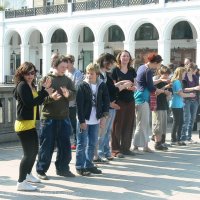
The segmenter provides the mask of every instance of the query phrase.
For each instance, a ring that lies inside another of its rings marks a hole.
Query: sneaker
[[[167,143],[163,143],[161,144],[165,147],[170,147],[172,145]]]
[[[76,145],[71,145],[71,150],[76,150]]]
[[[33,191],[37,190],[37,186],[34,186],[29,183],[25,180],[22,182],[17,182],[17,190],[20,191]]]
[[[160,145],[156,145],[155,148],[157,150],[164,151],[169,149],[161,144]]]
[[[124,158],[124,155],[122,153],[118,152],[113,152],[115,153],[112,153],[114,157],[120,158]]]
[[[111,161],[115,158],[112,156],[108,156],[105,158],[109,161]]]
[[[67,177],[75,177],[75,175],[70,171],[58,171],[57,169],[56,173],[57,175]]]
[[[98,157],[98,158],[93,160],[93,163],[98,164],[107,164],[109,161],[100,157]]]
[[[155,152],[148,147],[144,147],[146,148],[143,148],[143,152],[151,153]]]
[[[197,144],[197,142],[192,140],[193,139],[191,139],[186,142],[189,144]]]
[[[43,172],[37,172],[38,179],[39,178],[43,180],[49,180],[48,176]]]
[[[86,168],[86,170],[94,174],[102,174],[102,171],[100,170],[96,167],[91,167],[93,168]]]
[[[32,175],[32,173],[28,174],[27,173],[26,180],[27,182],[38,183],[42,182],[40,180],[40,179],[37,178]]]
[[[177,144],[179,146],[186,146],[186,143],[182,141],[178,141]]]
[[[128,155],[135,156],[136,155],[134,151],[129,150],[125,152],[123,152],[124,155]]]
[[[77,174],[81,175],[82,176],[89,176],[91,173],[87,170],[83,168],[84,169],[76,169]]]
[[[133,150],[135,154],[140,155],[144,155],[144,153],[137,148],[134,148]]]

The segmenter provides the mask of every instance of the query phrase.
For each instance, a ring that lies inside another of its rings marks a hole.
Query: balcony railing
[[[73,3],[73,12],[77,11],[86,10],[102,9],[109,8],[114,8],[127,6],[143,5],[147,4],[156,3],[154,4],[158,3],[158,0],[92,0],[94,1],[89,1]]]
[[[12,18],[25,17],[41,15],[53,14],[60,13],[66,13],[67,11],[67,4],[63,4],[61,5],[57,5],[41,7],[31,8],[16,10],[11,10],[5,11],[5,18]]]

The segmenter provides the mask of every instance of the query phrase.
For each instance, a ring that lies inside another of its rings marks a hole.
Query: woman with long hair
[[[50,88],[51,82],[50,80],[46,80],[40,93],[36,92],[35,79],[37,70],[33,64],[29,62],[25,62],[17,69],[15,74],[14,79],[16,86],[14,90],[14,96],[18,102],[17,107],[17,116],[14,127],[23,149],[24,154],[20,163],[19,172],[19,178],[17,184],[17,190],[22,191],[20,190],[27,191],[32,191],[37,189],[37,187],[30,184],[30,182],[35,183],[41,182],[40,180],[33,176],[31,172],[38,152],[38,137],[36,129],[36,120],[39,119],[39,109],[38,105],[42,104],[46,96],[52,93],[52,89]]]
[[[135,104],[133,94],[134,89],[135,91],[134,81],[136,74],[135,70],[132,66],[133,60],[129,52],[125,50],[123,50],[117,55],[116,59],[117,63],[117,67],[113,69],[112,76],[114,83],[121,83],[123,86],[126,85],[126,89],[121,90],[118,94],[117,101],[115,102],[119,105],[120,109],[116,111],[115,120],[114,118],[111,144],[112,150],[112,155],[116,157],[121,158],[125,156],[123,155],[132,155],[135,153],[131,151],[130,150],[134,124],[135,112]]]

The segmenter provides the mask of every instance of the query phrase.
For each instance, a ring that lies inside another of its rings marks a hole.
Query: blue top
[[[172,98],[170,102],[170,107],[173,108],[182,108],[184,107],[184,103],[183,99],[184,101],[183,97],[182,97],[177,93],[181,91],[182,91],[182,85],[180,81],[179,80],[175,80],[174,82],[173,80],[172,86],[173,94]]]
[[[145,65],[141,65],[138,69],[137,73],[136,82],[137,86],[137,90],[134,94],[135,102],[137,104],[141,104],[145,102],[149,102],[150,96],[150,92],[152,92],[156,90],[156,88],[153,83],[153,73],[151,69],[150,69]]]

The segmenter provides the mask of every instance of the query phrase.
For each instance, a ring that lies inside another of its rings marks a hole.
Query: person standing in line
[[[24,155],[20,163],[19,172],[19,178],[17,184],[17,191],[32,191],[37,189],[37,187],[30,184],[31,183],[39,183],[40,180],[33,176],[31,172],[38,152],[38,137],[36,129],[36,122],[39,118],[39,109],[38,105],[42,104],[44,100],[52,91],[50,87],[51,83],[50,79],[47,79],[42,85],[41,91],[37,92],[35,84],[36,70],[35,66],[29,62],[25,62],[17,69],[14,77],[14,81],[16,85],[14,91],[14,95],[18,103],[17,106],[17,115],[14,127],[18,137],[22,145]]]
[[[46,173],[50,166],[53,153],[54,149],[55,141],[57,145],[57,155],[55,164],[56,170],[56,174],[60,176],[69,177],[74,177],[75,175],[71,172],[69,168],[69,164],[71,160],[71,145],[70,141],[71,129],[71,123],[69,117],[69,102],[75,98],[75,88],[73,83],[70,78],[65,75],[66,72],[68,59],[64,56],[60,56],[55,60],[53,72],[47,75],[44,79],[48,78],[52,81],[51,87],[55,90],[49,97],[45,99],[41,112],[40,131],[39,138],[40,146],[37,164],[36,167],[37,174],[40,179],[47,180],[49,179]]]
[[[157,107],[155,111],[152,111],[152,129],[153,137],[155,141],[155,149],[163,151],[168,149],[165,143],[165,138],[167,130],[167,112],[169,108],[168,101],[169,97],[171,96],[171,92],[168,89],[169,84],[168,84],[170,81],[169,76],[171,72],[169,68],[165,66],[161,66],[161,67],[158,72],[159,76],[159,79],[157,75],[153,77],[154,83],[154,85],[156,81],[156,88],[160,89],[164,89],[164,93],[161,94],[157,96]]]
[[[187,71],[184,78],[182,82],[183,84],[183,89],[184,93],[188,93],[192,92],[196,94],[195,97],[190,97],[184,98],[184,105],[183,110],[184,120],[182,128],[181,141],[183,141],[191,144],[195,142],[192,139],[192,132],[194,124],[196,117],[199,104],[198,92],[200,89],[199,83],[199,79],[198,76],[193,72],[196,70],[196,66],[192,62],[185,66]]]
[[[134,151],[139,151],[139,147],[143,147],[143,151],[145,152],[149,152],[149,153],[153,152],[149,147],[148,145],[150,133],[150,122],[149,124],[150,112],[149,104],[150,100],[150,93],[155,92],[158,96],[160,93],[164,93],[164,90],[160,89],[156,89],[153,82],[153,70],[160,68],[162,60],[161,56],[154,53],[149,53],[147,57],[148,61],[147,63],[142,65],[138,68],[136,80],[137,86],[137,90],[134,95],[135,99],[136,107],[136,125],[135,134],[133,139]]]
[[[75,87],[77,91],[78,86],[83,80],[83,75],[80,70],[76,69],[74,66],[75,59],[73,55],[67,55],[66,58],[68,60],[67,63],[67,69],[66,74],[73,82],[75,86]],[[69,102],[69,116],[71,123],[72,127],[72,131],[73,143],[71,147],[72,150],[74,150],[76,149],[77,137],[76,139],[77,125],[77,120],[76,116],[77,110],[76,105],[76,101],[75,99]]]
[[[98,134],[99,126],[103,128],[105,126],[105,122],[108,116],[109,112],[109,105],[110,103],[108,90],[106,85],[99,77],[100,72],[99,65],[91,63],[86,68],[86,77],[82,83],[78,87],[77,95],[76,99],[77,103],[78,117],[80,125],[80,129],[77,135],[76,161],[76,170],[79,175],[86,176],[90,175],[90,173],[96,174],[100,174],[103,172],[97,168],[93,163],[94,153],[97,144],[98,138]]]
[[[178,67],[175,71],[173,76],[171,80],[172,84],[172,88],[173,94],[172,99],[170,102],[170,106],[172,110],[173,116],[173,122],[171,134],[171,145],[175,145],[184,146],[186,145],[185,142],[181,141],[181,134],[183,122],[183,111],[184,103],[183,98],[195,98],[196,95],[193,93],[187,93],[187,94],[183,92],[182,80],[184,79],[186,73],[186,69],[183,67]]]
[[[114,157],[123,158],[125,154],[126,155],[135,155],[135,153],[134,152],[130,150],[132,137],[133,133],[134,120],[135,116],[135,104],[133,94],[134,89],[135,91],[134,80],[135,76],[136,78],[136,73],[133,67],[132,66],[133,60],[130,54],[127,50],[123,50],[118,54],[116,58],[117,62],[117,67],[114,68],[112,72],[112,76],[114,83],[117,83],[121,81],[126,81],[122,84],[128,84],[126,88],[118,93],[118,97],[116,103],[119,105],[120,109],[116,111],[115,120],[114,118],[113,126],[111,144],[112,150],[112,154]]]
[[[99,127],[99,136],[96,150],[93,162],[96,163],[102,163],[100,164],[106,163],[110,160],[113,160],[114,156],[113,158],[111,154],[110,143],[110,138],[112,127],[113,122],[115,115],[116,110],[119,110],[120,108],[118,104],[116,104],[117,92],[118,94],[119,90],[115,85],[112,79],[110,71],[113,66],[113,65],[116,60],[114,56],[108,53],[105,53],[101,54],[97,61],[100,67],[100,79],[102,79],[106,84],[108,89],[110,100],[109,116],[108,117],[104,128]]]

